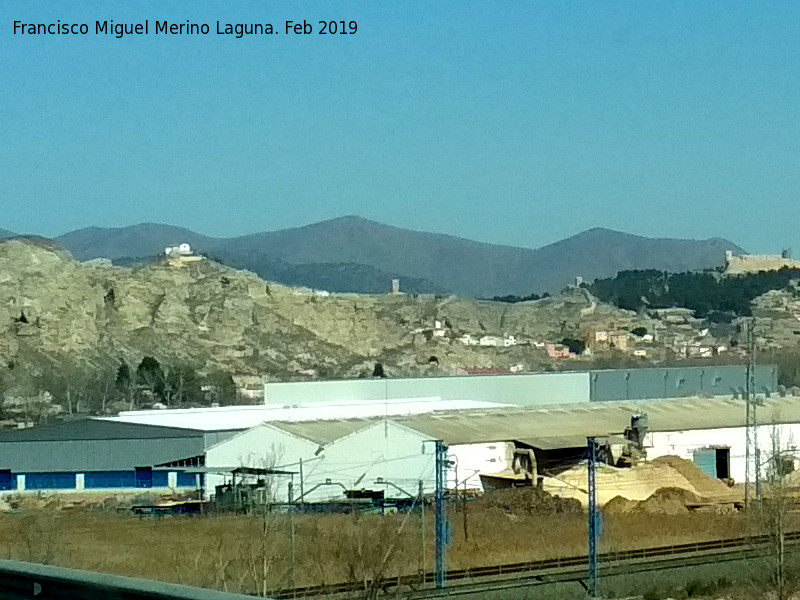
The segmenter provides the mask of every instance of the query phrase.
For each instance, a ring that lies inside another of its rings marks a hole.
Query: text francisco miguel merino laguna
[[[193,23],[188,20],[184,23],[173,23],[155,20],[152,29],[148,20],[137,23],[116,23],[112,20],[95,21],[93,29],[86,23],[68,23],[59,21],[48,23],[27,23],[15,20],[13,27],[13,35],[87,35],[93,30],[94,35],[104,35],[118,38],[134,35],[148,35],[152,32],[156,35],[207,35],[213,31],[216,35],[232,35],[238,38],[253,35],[267,35],[283,33],[300,35],[319,34],[355,34],[357,30],[357,21],[319,21],[315,23],[306,21],[285,21],[283,28],[269,23],[228,23],[217,21],[215,31],[206,23]]]

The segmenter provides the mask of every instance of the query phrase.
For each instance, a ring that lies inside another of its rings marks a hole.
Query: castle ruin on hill
[[[800,269],[800,260],[792,259],[791,253],[788,249],[784,249],[780,255],[752,255],[748,254],[739,256],[735,255],[730,250],[726,251],[725,260],[725,269],[724,273],[727,275],[739,275],[764,271],[771,271],[778,270],[785,267],[788,268]]]

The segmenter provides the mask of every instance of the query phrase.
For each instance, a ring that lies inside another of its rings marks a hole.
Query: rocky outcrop
[[[13,239],[0,243],[0,359],[7,364],[34,365],[47,369],[47,363],[70,359],[98,367],[117,364],[122,358],[133,364],[149,354],[166,363],[190,364],[200,369],[218,369],[241,374],[268,374],[276,378],[352,376],[370,372],[375,361],[384,362],[390,375],[457,372],[469,368],[504,368],[521,364],[528,370],[545,364],[544,350],[532,342],[554,341],[579,332],[582,322],[614,319],[618,322],[636,322],[639,317],[598,303],[582,289],[528,303],[510,304],[426,295],[374,295],[334,294],[267,283],[248,271],[238,271],[207,260],[179,265],[164,263],[132,268],[115,267],[106,261],[77,262],[65,252],[43,241]],[[514,335],[517,343],[510,347],[464,346],[458,339],[466,333],[476,337]]]

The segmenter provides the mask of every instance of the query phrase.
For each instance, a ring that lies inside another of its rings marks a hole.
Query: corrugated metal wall
[[[147,489],[152,488],[169,488],[169,471],[160,471],[132,470],[130,471],[106,471],[81,473],[83,481],[83,489],[90,490],[106,489],[111,490],[131,490],[139,488]],[[0,490],[17,490],[17,475],[24,477],[24,490],[75,490],[78,473],[72,472],[55,473],[51,472],[43,473],[32,473],[8,474],[8,478],[0,479],[7,487],[0,487]],[[196,474],[177,471],[175,474],[177,487],[194,489],[196,485]]]
[[[362,401],[438,397],[444,400],[474,400],[530,406],[557,404],[576,404],[591,401],[674,398],[702,395],[731,396],[733,389],[745,388],[746,370],[745,365],[726,365],[722,366],[693,366],[670,368],[642,368],[560,373],[546,373],[511,375],[437,377],[424,378],[382,379],[273,383],[265,383],[265,400],[267,404],[291,405],[319,401]],[[756,365],[756,387],[760,394],[765,390],[775,392],[777,388],[777,367],[773,365]]]
[[[546,373],[511,375],[465,376],[394,379],[372,379],[310,382],[265,383],[265,402],[269,404],[289,405],[319,401],[344,401],[385,400],[436,397],[446,400],[462,400],[466,399],[522,405],[563,404],[583,403],[589,400],[589,375],[585,372]]]
[[[746,367],[742,365],[672,368],[658,368],[591,371],[591,401],[607,401],[633,399],[677,398],[701,395],[724,396],[733,396],[733,390],[745,389],[746,383]],[[757,365],[755,376],[756,391],[761,394],[766,390],[773,394],[777,388],[777,367],[773,365]]]
[[[84,485],[85,489],[128,488],[133,488],[135,485],[135,471],[104,471],[102,472],[87,472],[84,476]]]
[[[75,473],[25,473],[25,487],[29,490],[71,490],[76,488],[76,477]]]
[[[196,488],[196,475],[192,473],[179,472],[177,474],[177,487]]]

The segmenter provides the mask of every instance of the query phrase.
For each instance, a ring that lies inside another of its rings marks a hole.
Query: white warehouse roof
[[[432,440],[440,439],[449,445],[484,443],[503,441],[523,441],[544,449],[585,445],[587,436],[604,437],[621,433],[630,423],[631,416],[640,413],[647,413],[650,432],[688,431],[745,426],[745,404],[744,400],[693,397],[672,400],[604,402],[577,406],[571,405],[534,408],[507,407],[501,410],[491,409],[420,413],[394,416],[390,420],[417,432]],[[345,435],[366,427],[384,415],[380,414],[370,417],[337,417],[333,419],[286,422],[274,421],[273,426],[297,436],[312,440]],[[759,423],[800,423],[800,397],[780,397],[772,396],[758,410]]]
[[[114,417],[100,417],[105,420],[209,431],[220,431],[248,429],[264,422],[284,421],[291,422],[322,421],[392,416],[398,417],[440,412],[477,410],[508,407],[504,404],[472,400],[443,400],[437,397],[429,398],[397,399],[384,402],[376,401],[346,401],[315,402],[311,405],[282,406],[274,405],[260,405],[213,407],[205,408],[126,411]]]

